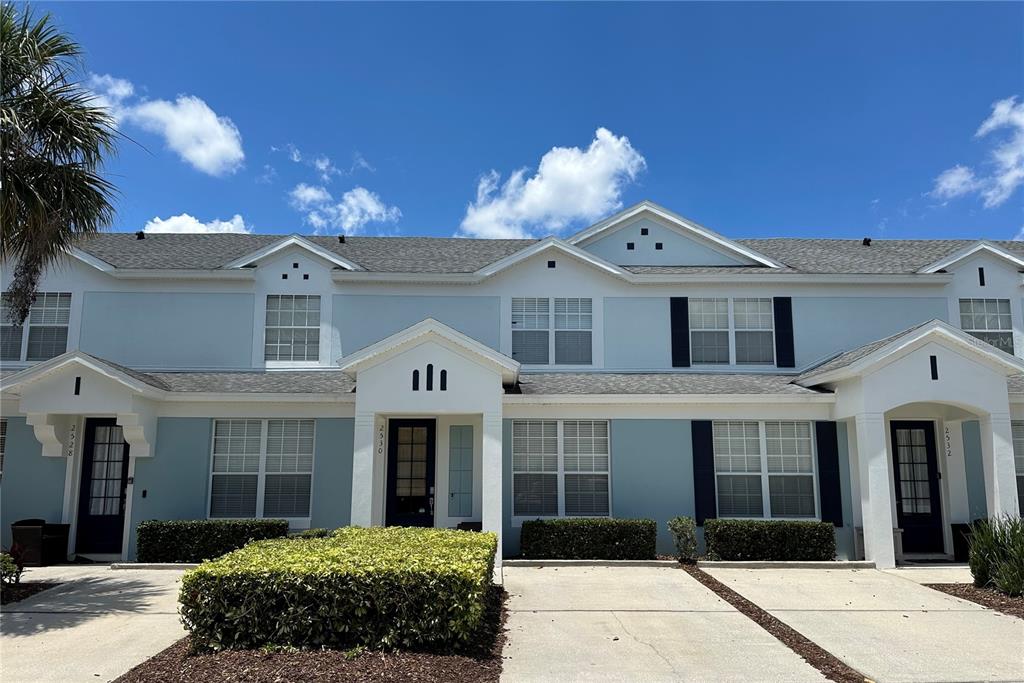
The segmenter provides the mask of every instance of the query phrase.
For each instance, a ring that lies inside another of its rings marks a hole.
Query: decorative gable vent
[[[425,372],[425,391],[434,391],[434,364],[427,364]],[[439,391],[447,391],[448,374],[446,369],[441,369],[439,373]],[[419,369],[412,370],[412,391],[420,391],[420,383],[421,374]]]

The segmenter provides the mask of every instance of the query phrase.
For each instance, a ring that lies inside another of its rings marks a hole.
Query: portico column
[[[857,449],[857,459],[860,484],[860,499],[864,537],[865,559],[875,562],[877,568],[890,568],[895,566],[895,555],[893,537],[893,508],[890,493],[888,455],[886,443],[884,415],[876,413],[857,414],[855,418]]]
[[[350,525],[368,527],[373,524],[374,462],[374,413],[356,413],[354,421],[353,468]]]
[[[1010,418],[1009,413],[997,413],[981,418],[980,423],[982,458],[989,518],[1004,515],[1018,516],[1019,512]]]
[[[502,418],[500,413],[484,413],[482,421],[483,437],[482,464],[482,530],[498,534],[498,545],[495,560],[495,569],[501,568],[502,558],[502,475],[503,469]]]

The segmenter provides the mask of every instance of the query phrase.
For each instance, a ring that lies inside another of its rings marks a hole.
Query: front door
[[[76,553],[121,553],[125,518],[125,508],[129,458],[129,448],[115,419],[86,419],[76,545]]]
[[[894,465],[897,520],[902,531],[902,545],[904,553],[942,553],[944,548],[934,425],[928,421],[892,421],[891,431]]]
[[[389,423],[386,525],[432,527],[434,523],[435,437],[435,420],[392,419]]]

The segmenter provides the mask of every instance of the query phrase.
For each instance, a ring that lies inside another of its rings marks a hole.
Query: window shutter
[[[691,363],[690,359],[688,297],[670,297],[670,318],[672,367],[690,367]]]
[[[792,301],[790,297],[775,297],[773,300],[775,332],[776,358],[776,367],[794,368],[795,364],[794,339],[792,313]]]
[[[844,523],[842,509],[841,487],[839,473],[838,444],[836,423],[832,421],[817,421],[815,425],[817,448],[817,461],[819,478],[821,521],[831,522],[837,527],[842,527]]]
[[[695,516],[697,525],[702,526],[705,520],[716,518],[716,496],[712,422],[708,420],[695,420],[691,422],[692,442],[692,450],[695,502]]]

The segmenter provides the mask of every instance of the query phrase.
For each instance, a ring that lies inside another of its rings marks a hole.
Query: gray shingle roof
[[[840,369],[846,367],[884,347],[899,338],[923,326],[931,323],[933,321],[926,321],[889,336],[840,353],[816,366],[807,370],[797,377],[795,381],[801,381],[811,376]]]
[[[352,393],[356,383],[342,371],[311,371],[233,372],[153,372],[145,374],[162,384],[166,390],[175,392],[204,393],[272,393],[294,394]]]
[[[591,395],[600,394],[655,395],[718,394],[776,394],[805,395],[822,393],[792,383],[794,375],[703,373],[678,372],[664,373],[530,373],[521,375],[519,385],[521,393],[527,395],[549,394],[554,395],[570,394]]]
[[[629,266],[631,272],[673,274],[710,273],[725,274],[755,272],[769,274],[798,273],[843,273],[888,274],[912,273],[970,244],[976,240],[874,240],[870,247],[863,246],[859,240],[808,239],[776,238],[735,240],[785,265],[777,269],[757,267]],[[496,240],[420,237],[348,237],[343,245],[334,237],[311,236],[306,239],[372,272],[438,273],[470,273],[533,244],[536,240]],[[284,235],[224,234],[147,234],[144,240],[138,240],[133,233],[104,233],[80,242],[82,250],[118,268],[127,269],[217,269],[232,261],[283,239]],[[1024,258],[1024,242],[1001,241],[995,243]]]

